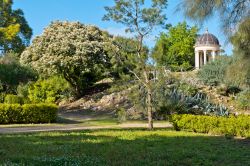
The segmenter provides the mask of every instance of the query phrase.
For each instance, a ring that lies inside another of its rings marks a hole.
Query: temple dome
[[[196,41],[195,47],[196,46],[205,46],[214,45],[219,46],[220,44],[219,45],[219,40],[212,34],[207,31],[209,30],[206,30],[206,32],[198,37]]]

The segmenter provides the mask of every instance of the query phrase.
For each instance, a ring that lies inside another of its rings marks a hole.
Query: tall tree
[[[143,47],[144,40],[146,36],[150,34],[158,26],[163,25],[166,19],[164,12],[167,6],[167,0],[154,0],[148,1],[149,5],[145,3],[145,0],[114,0],[115,4],[113,7],[105,7],[107,13],[103,19],[106,20],[112,20],[116,22],[124,25],[127,27],[126,31],[130,32],[135,34],[135,38],[137,39],[136,50],[136,56],[135,60],[136,67],[133,69],[127,69],[132,73],[133,73],[141,85],[145,88],[146,96],[146,108],[148,116],[148,125],[149,129],[153,129],[153,119],[152,115],[153,111],[153,103],[152,99],[153,89],[153,80],[149,78],[152,72],[152,68],[147,63],[149,56],[148,54],[144,54]]]
[[[250,18],[245,20],[239,25],[238,31],[232,36],[231,41],[234,46],[234,51],[233,53],[236,60],[235,63],[229,66],[226,73],[226,77],[230,82],[239,86],[243,88],[250,88]]]
[[[13,51],[17,53],[21,53],[29,43],[32,35],[32,30],[29,26],[25,18],[24,19],[24,15],[23,11],[19,9],[15,10],[12,9],[13,1],[11,0],[0,0],[0,51],[3,52]]]
[[[216,14],[220,15],[220,19],[222,23],[222,29],[230,36],[231,32],[236,30],[236,26],[244,20],[250,16],[250,1],[248,0],[185,0],[180,3],[178,9],[184,11],[185,15],[194,20],[197,21],[203,22],[203,21],[208,19],[215,14]]]
[[[172,27],[170,27],[168,33],[162,33],[157,41],[157,42],[153,51],[153,57],[157,64],[158,65],[168,66],[169,67],[173,70],[186,70],[192,68],[193,65],[194,67],[194,50],[193,46],[194,46],[197,35],[197,27],[189,27],[186,22],[184,22]]]
[[[50,24],[45,30],[43,34],[35,38],[32,43],[21,55],[20,62],[26,65],[31,65],[35,69],[42,75],[49,76],[56,74],[62,75],[71,85],[75,90],[76,96],[80,97],[85,94],[85,90],[96,82],[102,79],[106,76],[106,66],[109,65],[109,59],[105,48],[106,46],[106,38],[108,38],[107,33],[103,32],[98,28],[94,26],[90,26],[82,24],[78,22],[61,22],[57,21]]]

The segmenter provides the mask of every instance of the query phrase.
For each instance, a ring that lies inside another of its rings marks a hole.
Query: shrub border
[[[0,104],[0,124],[16,124],[23,123],[21,124],[30,123],[48,123],[55,122],[57,117],[58,106],[57,106],[53,104],[26,104],[22,105],[18,104]]]

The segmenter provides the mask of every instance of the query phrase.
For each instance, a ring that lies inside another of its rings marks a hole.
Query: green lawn
[[[160,165],[183,166],[197,166],[195,165],[205,166],[209,165],[214,166],[250,166],[250,140],[246,139],[226,139],[225,137],[213,136],[202,134],[198,134],[186,132],[177,132],[169,129],[165,129],[150,131],[139,129],[128,130],[114,129],[110,130],[99,130],[68,132],[47,132],[28,134],[0,135],[0,165],[88,165]]]

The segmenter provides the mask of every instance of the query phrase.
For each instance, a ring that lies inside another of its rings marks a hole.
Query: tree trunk
[[[147,72],[145,67],[143,71],[144,78],[145,80],[144,85],[146,89],[147,96],[146,99],[146,107],[148,115],[148,129],[151,130],[153,129],[153,123],[152,110],[153,112],[152,107],[153,109],[152,100],[152,90],[150,84],[149,74]]]
[[[150,88],[147,88],[147,105],[148,119],[148,126],[149,130],[152,130],[153,128],[153,119],[152,115],[153,117],[152,112],[152,92]]]

